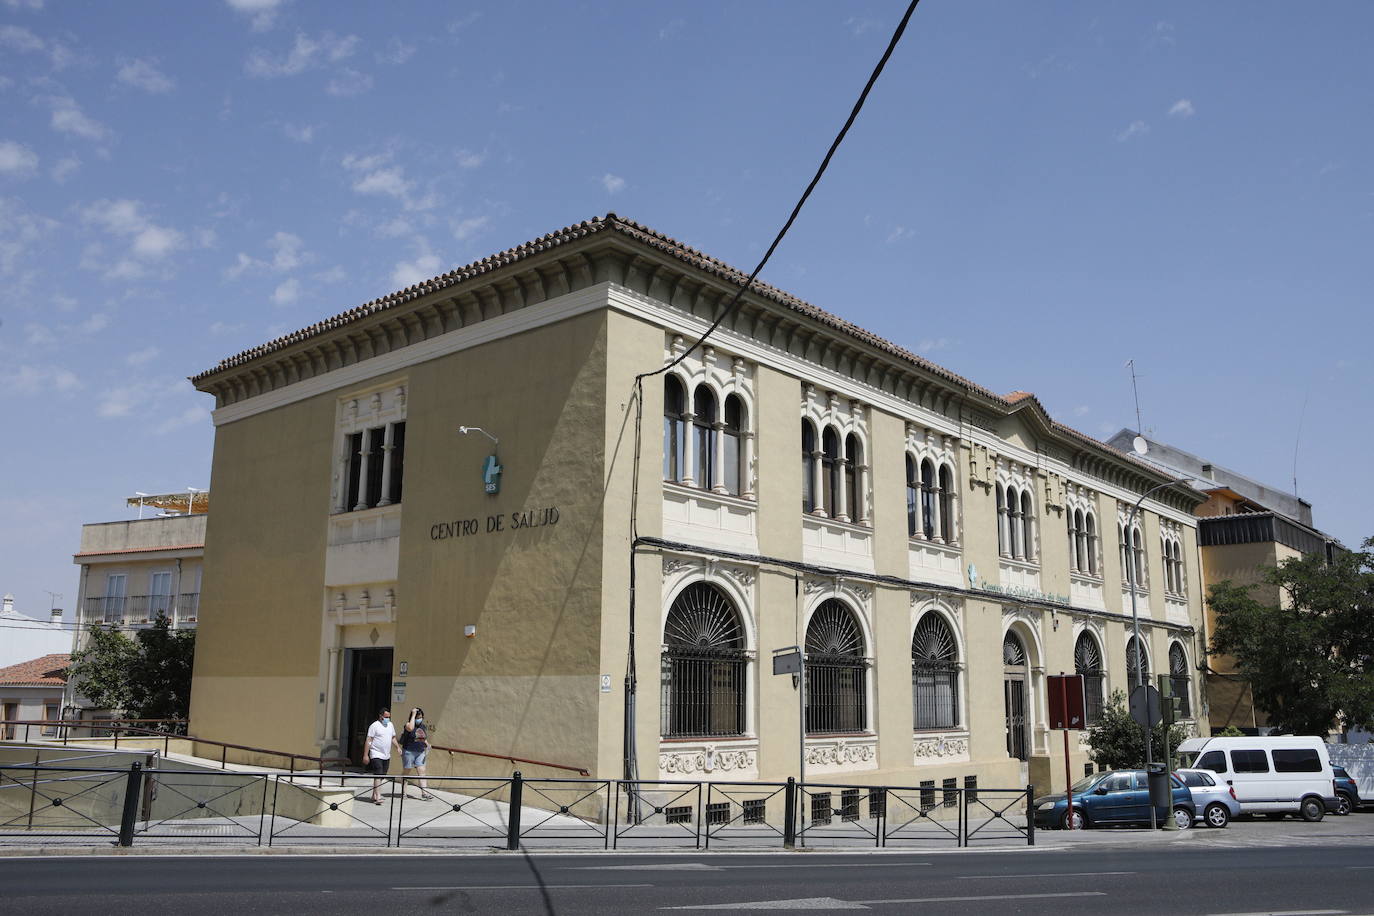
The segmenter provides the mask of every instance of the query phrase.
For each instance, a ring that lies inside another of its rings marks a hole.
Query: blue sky
[[[79,525],[128,517],[124,497],[209,484],[210,402],[184,380],[226,355],[572,222],[614,210],[749,270],[806,183],[905,7],[904,2],[597,3],[307,2],[303,0],[215,0],[124,3],[0,0],[0,408],[8,434],[0,454],[0,587],[31,613],[47,608],[51,590],[75,606]],[[1374,444],[1369,405],[1374,146],[1374,3],[1045,3],[925,0],[853,132],[763,278],[999,391],[1032,390],[1059,420],[1102,438],[1135,421],[1127,359],[1136,360],[1144,425],[1160,438],[1283,489],[1297,482],[1320,527],[1353,545],[1374,531],[1365,474]]]

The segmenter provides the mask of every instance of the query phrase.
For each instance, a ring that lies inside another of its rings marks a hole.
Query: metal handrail
[[[448,752],[451,755],[455,753],[508,761],[512,763],[521,763],[574,772],[582,776],[590,776],[589,771],[585,768],[574,766],[505,755],[482,752],[466,749],[430,744],[430,749]]]

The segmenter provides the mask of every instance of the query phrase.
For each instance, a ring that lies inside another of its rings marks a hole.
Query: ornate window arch
[[[825,514],[832,518],[837,515],[839,495],[843,487],[840,442],[840,435],[833,426],[827,426],[822,429],[821,440],[821,507]]]
[[[687,417],[685,389],[682,381],[670,372],[664,379],[664,453],[663,480],[674,482],[682,482],[687,474],[685,462],[686,429]]]
[[[1133,689],[1137,684],[1137,671],[1141,676],[1140,683],[1149,684],[1150,676],[1150,662],[1148,649],[1143,638],[1139,641],[1133,635],[1128,638],[1126,646],[1126,665],[1128,690]]]
[[[913,730],[948,729],[959,726],[959,665],[958,648],[952,627],[941,613],[932,610],[925,613],[917,623],[912,640],[912,680],[914,719]]]
[[[737,394],[732,393],[725,396],[722,422],[720,434],[722,438],[722,486],[727,494],[737,496],[742,495],[742,483],[748,472],[744,467],[745,452],[743,440],[747,429],[747,412],[742,398]]]
[[[821,508],[820,495],[816,488],[816,471],[820,456],[818,439],[814,425],[808,419],[802,418],[801,423],[802,480],[803,487],[802,502],[804,512],[813,512]]]
[[[1076,638],[1074,651],[1075,673],[1083,676],[1084,684],[1085,718],[1087,726],[1095,724],[1102,718],[1105,702],[1105,669],[1101,645],[1093,634],[1086,629]]]
[[[663,737],[726,737],[746,735],[747,683],[749,655],[743,619],[731,600],[718,587],[699,580],[684,587],[672,602],[665,622],[662,653],[660,726]]]
[[[805,643],[806,717],[806,734],[861,733],[868,729],[867,669],[869,665],[863,628],[854,611],[843,601],[831,597],[822,602],[812,614],[807,626]]]
[[[955,494],[954,473],[952,467],[947,462],[941,462],[938,471],[938,508],[940,521],[939,528],[939,534],[946,544],[956,544],[955,513]]]
[[[1180,641],[1174,640],[1169,646],[1169,674],[1173,695],[1180,697],[1180,714],[1186,718],[1191,718],[1190,670],[1186,650]]]

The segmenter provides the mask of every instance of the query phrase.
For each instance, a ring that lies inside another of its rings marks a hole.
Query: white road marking
[[[1084,891],[1078,892],[1042,893],[969,896],[953,896],[870,900],[855,901],[862,904],[914,904],[944,902],[960,902],[1058,898],[1098,896],[1108,896],[1105,892]]]
[[[785,900],[779,900],[685,906],[659,907],[668,910],[825,910],[848,909],[861,910],[869,908],[864,905],[828,897],[814,897]]]
[[[1302,910],[1278,911],[1261,911],[1238,913],[1208,914],[1208,916],[1344,916],[1349,912],[1344,910],[1318,909],[1306,909]]]
[[[563,870],[670,870],[721,871],[737,869],[777,868],[786,869],[850,868],[871,867],[898,868],[912,866],[930,866],[929,862],[894,862],[860,863],[832,862],[834,863],[776,864],[771,863],[718,865],[702,863],[675,863],[603,866],[563,866]],[[1124,872],[1096,872],[1090,874],[1129,874]]]
[[[454,886],[408,886],[392,887],[391,890],[400,891],[460,891],[494,889],[521,889],[530,890],[553,889],[591,889],[614,888],[634,888],[653,887],[653,884],[607,884],[551,885],[525,884],[523,885],[476,885]]]
[[[1133,875],[1138,873],[1129,871],[1100,871],[1096,872],[1076,873],[1013,874],[992,874],[955,876],[962,879],[1028,878],[1079,877],[1088,877]]]

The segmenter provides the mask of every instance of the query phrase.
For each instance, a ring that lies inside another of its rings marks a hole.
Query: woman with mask
[[[426,724],[424,711],[418,707],[412,709],[403,729],[400,742],[402,755],[403,775],[414,775],[419,777],[418,784],[420,791],[419,800],[433,800],[434,796],[429,794],[426,776],[426,763],[429,746],[428,739],[429,728]],[[409,782],[405,782],[404,787],[407,797],[409,797]]]

